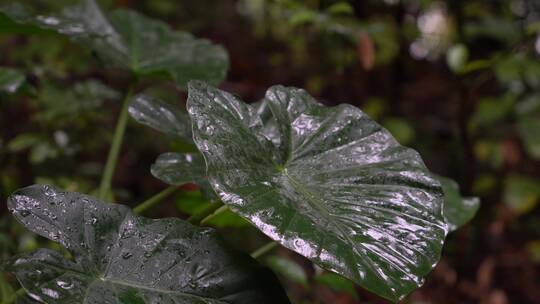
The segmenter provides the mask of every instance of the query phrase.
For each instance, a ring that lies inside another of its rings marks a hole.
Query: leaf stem
[[[214,213],[217,209],[221,208],[225,204],[221,201],[219,200],[211,204],[199,212],[192,215],[188,218],[188,222],[195,224],[201,223],[201,220],[205,219],[208,216]]]
[[[272,241],[264,245],[258,249],[252,252],[251,255],[254,259],[256,259],[264,255],[269,252],[273,249],[278,245],[278,243],[274,241]]]
[[[177,186],[170,186],[140,204],[136,206],[133,210],[136,214],[139,214],[154,206],[155,205],[160,202],[168,196],[175,192],[178,188]]]
[[[99,193],[98,197],[102,200],[105,200],[111,188],[112,178],[115,170],[119,155],[120,149],[123,139],[128,119],[128,110],[131,98],[133,94],[136,82],[136,80],[130,87],[124,99],[122,107],[116,126],[115,131],[108,155],[106,164],[103,173],[99,189]]]
[[[224,212],[229,209],[227,205],[223,205],[220,207],[214,212],[205,217],[200,221],[200,225],[204,225],[210,221],[211,219]]]
[[[26,292],[24,288],[20,288],[15,292],[8,298],[1,302],[1,304],[10,304],[15,302],[18,297],[22,295]]]

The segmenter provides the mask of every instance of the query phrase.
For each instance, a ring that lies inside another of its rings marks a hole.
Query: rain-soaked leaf
[[[11,94],[15,93],[25,82],[25,75],[18,70],[4,67],[0,67],[0,91]]]
[[[322,267],[345,276],[369,290],[394,301],[400,299],[423,283],[423,277],[429,273],[439,259],[447,228],[442,212],[443,194],[440,184],[433,179],[416,151],[399,145],[388,132],[355,107],[346,105],[328,108],[319,104],[303,90],[276,86],[267,91],[265,102],[271,111],[271,118],[263,121],[257,107],[248,105],[232,95],[200,82],[192,82],[189,86],[188,111],[192,119],[194,140],[206,161],[208,178],[216,193],[232,210],[247,219],[272,239],[310,259]],[[276,132],[268,132],[268,124],[277,127]]]
[[[273,275],[250,258],[226,248],[223,240],[211,228],[199,228],[181,220],[172,218],[155,220],[137,216],[126,206],[101,202],[92,197],[76,193],[63,192],[53,187],[36,185],[22,189],[14,193],[8,201],[8,207],[18,221],[34,232],[61,244],[69,250],[74,260],[68,259],[56,251],[44,249],[16,258],[11,267],[21,284],[33,298],[43,303],[172,303],[288,303],[286,296]]]
[[[151,172],[153,176],[170,185],[181,185],[189,183],[196,183],[200,188],[205,197],[209,200],[213,200],[216,198],[213,190],[206,178],[206,166],[203,157],[198,153],[171,153],[160,154],[151,168]]]
[[[192,142],[191,122],[188,115],[172,105],[158,99],[143,94],[139,94],[134,97],[129,106],[129,113],[133,119],[140,123],[173,137],[181,138],[189,142]]]
[[[480,201],[478,197],[462,197],[459,190],[459,185],[453,180],[449,178],[440,176],[434,176],[440,183],[443,188],[444,194],[444,215],[450,231],[454,231],[465,224],[473,218],[480,206]]]
[[[130,70],[138,75],[166,74],[182,87],[191,79],[203,80],[216,84],[220,82],[225,78],[228,67],[228,56],[224,48],[203,39],[195,39],[190,33],[174,31],[166,24],[160,21],[149,18],[130,10],[120,9],[105,14],[94,0],[80,0],[78,4],[64,9],[61,13],[53,14],[33,14],[26,8],[18,3],[3,7],[1,11],[18,23],[35,25],[40,28],[49,29],[70,37],[75,41],[93,50],[107,63]]]

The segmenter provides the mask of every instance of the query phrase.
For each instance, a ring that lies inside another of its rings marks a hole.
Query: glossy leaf
[[[355,107],[348,105],[328,108],[319,104],[303,90],[276,86],[267,91],[265,101],[271,111],[271,119],[263,121],[257,107],[248,105],[232,95],[200,82],[192,82],[189,86],[188,108],[193,124],[194,141],[205,158],[208,178],[216,193],[232,210],[247,219],[272,239],[310,259],[324,268],[343,275],[367,289],[391,300],[400,299],[423,283],[423,277],[429,273],[438,260],[447,229],[442,213],[443,194],[439,183],[432,178],[417,152],[399,145],[388,132]],[[268,125],[277,126],[276,132],[268,132]]]
[[[41,28],[49,29],[68,36],[79,43],[94,50],[102,59],[108,63],[131,70],[137,75],[166,74],[183,87],[191,79],[205,80],[217,84],[225,78],[228,67],[228,57],[226,52],[223,48],[203,39],[196,39],[189,33],[174,31],[165,23],[144,16],[129,10],[119,9],[107,14],[102,11],[94,0],[80,0],[78,4],[64,9],[62,13],[47,15],[34,15],[30,13],[20,4],[14,4],[3,8],[2,12],[17,22],[24,24],[31,24]]]
[[[443,188],[444,194],[444,215],[450,231],[454,231],[468,222],[474,217],[480,206],[480,201],[478,197],[462,197],[459,190],[459,185],[452,179],[440,176],[434,176],[440,183]]]
[[[140,123],[150,127],[158,131],[166,134],[172,137],[178,137],[190,142],[192,141],[191,122],[188,115],[175,107],[161,100],[143,94],[139,94],[132,99],[129,108],[129,113],[133,119]]]
[[[0,92],[10,93],[10,94],[14,93],[24,84],[25,80],[25,75],[21,72],[15,69],[0,67]]]
[[[201,155],[197,153],[164,153],[159,156],[151,168],[152,175],[164,182],[171,185],[181,185],[189,183],[196,183],[200,188],[205,197],[209,200],[214,200],[216,197],[214,192],[206,178],[206,166]]]
[[[48,186],[32,186],[17,191],[8,199],[8,207],[20,223],[36,233],[60,243],[70,251],[73,260],[68,259],[58,252],[44,248],[17,258],[11,268],[23,286],[33,298],[43,303],[248,303],[289,303],[274,276],[251,259],[226,248],[223,240],[211,229],[198,227],[174,218],[154,220],[134,215],[130,209],[123,205],[103,203],[92,197],[75,193],[63,192]]]

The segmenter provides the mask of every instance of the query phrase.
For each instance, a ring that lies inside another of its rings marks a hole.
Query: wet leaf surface
[[[388,132],[355,107],[344,105],[329,108],[319,104],[302,89],[274,86],[267,91],[265,102],[272,113],[269,120],[263,120],[258,107],[248,105],[232,95],[200,82],[192,82],[189,86],[188,110],[193,122],[194,141],[206,160],[208,178],[216,193],[233,211],[243,216],[267,235],[284,246],[310,259],[322,267],[347,277],[370,291],[392,300],[400,299],[423,283],[423,277],[429,273],[439,259],[447,228],[442,213],[443,194],[439,183],[432,178],[417,152],[399,145]]]
[[[173,31],[167,24],[144,16],[133,11],[122,9],[115,10],[107,14],[102,11],[94,0],[80,0],[78,4],[65,8],[60,14],[33,14],[26,8],[18,3],[2,7],[1,12],[20,24],[30,24],[40,28],[49,29],[70,37],[77,42],[95,51],[99,57],[108,63],[131,70],[137,75],[166,74],[183,87],[191,79],[203,80],[216,84],[220,82],[225,78],[228,67],[228,55],[223,48],[204,39],[196,39],[190,34],[185,32]]]
[[[468,222],[474,217],[480,206],[480,201],[478,197],[463,197],[461,196],[458,184],[453,180],[449,178],[440,176],[434,176],[440,183],[443,188],[444,194],[444,215],[450,231],[454,231]]]
[[[170,185],[181,185],[189,183],[196,183],[200,188],[204,196],[208,200],[215,200],[216,196],[212,188],[207,181],[206,172],[206,165],[202,156],[198,153],[174,153],[170,152],[159,155],[155,162],[150,169],[153,176]]]
[[[130,209],[123,205],[102,203],[92,197],[76,193],[63,192],[50,186],[32,186],[19,190],[8,199],[8,207],[18,221],[34,232],[59,243],[68,249],[73,259],[66,258],[57,251],[43,249],[18,257],[10,267],[20,282],[33,298],[43,303],[231,303],[288,303],[286,296],[273,274],[262,268],[249,257],[226,248],[224,242],[213,229],[196,227],[186,222],[173,218],[154,220],[134,215]]]
[[[138,122],[168,135],[172,137],[181,138],[189,142],[192,142],[191,122],[188,115],[172,105],[153,97],[143,94],[139,94],[134,97],[129,106],[129,115]]]

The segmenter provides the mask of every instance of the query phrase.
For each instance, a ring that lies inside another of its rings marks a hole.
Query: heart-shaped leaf
[[[102,203],[92,197],[75,193],[63,192],[48,186],[31,186],[18,191],[9,198],[8,207],[20,223],[36,233],[60,243],[70,251],[73,261],[52,250],[44,249],[17,258],[11,267],[21,284],[33,298],[43,303],[231,303],[288,303],[286,296],[273,275],[247,256],[226,248],[224,242],[212,229],[196,227],[186,222],[174,218],[154,220],[134,215],[130,209],[123,205]]]
[[[434,176],[440,183],[443,188],[444,196],[444,215],[450,231],[454,231],[465,224],[473,218],[480,206],[480,201],[478,197],[462,197],[459,190],[459,185],[453,180],[449,178],[440,176]]]
[[[25,80],[25,75],[21,72],[15,69],[0,67],[0,91],[12,94],[16,92],[23,84]]]
[[[234,96],[200,82],[192,82],[189,86],[188,111],[192,119],[194,140],[206,161],[208,178],[216,193],[233,211],[246,218],[268,236],[325,268],[341,274],[373,292],[392,300],[398,300],[422,284],[424,276],[428,274],[439,259],[447,228],[442,212],[443,194],[440,184],[432,177],[416,151],[399,145],[388,132],[355,107],[346,105],[328,108],[319,104],[303,90],[276,86],[268,90],[265,99],[272,115],[270,120],[263,121],[257,107],[246,104]],[[278,132],[268,132],[268,124],[276,126]]]
[[[1,11],[15,21],[24,24],[30,24],[42,28],[49,29],[68,36],[77,42],[92,49],[106,62],[116,66],[128,69],[140,76],[154,74],[166,74],[183,87],[191,79],[203,80],[216,84],[220,82],[225,78],[228,67],[228,55],[222,47],[203,39],[196,39],[189,33],[174,31],[166,24],[160,21],[154,20],[129,10],[119,9],[107,14],[101,11],[95,0],[81,0],[78,4],[64,9],[61,14],[39,15],[34,15],[18,3],[5,7]]]
[[[181,111],[175,107],[161,100],[143,94],[139,94],[134,97],[129,106],[129,115],[138,122],[168,135],[172,137],[181,138],[189,142],[192,142],[191,122],[187,113]]]

